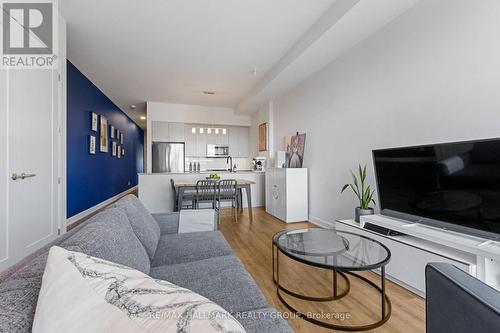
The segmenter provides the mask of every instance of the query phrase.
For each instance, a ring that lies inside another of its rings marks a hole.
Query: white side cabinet
[[[266,182],[266,212],[274,216],[287,223],[308,221],[308,176],[306,168],[271,168],[266,171],[265,184]]]

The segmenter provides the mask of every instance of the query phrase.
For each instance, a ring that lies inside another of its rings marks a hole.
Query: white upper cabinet
[[[207,152],[206,147],[207,149],[207,136],[206,131],[205,129],[204,133],[199,133],[199,128],[198,131],[196,135],[196,156],[198,157],[202,157],[206,156]]]
[[[249,157],[249,128],[245,127],[230,127],[228,130],[228,136],[229,152],[232,157],[241,158],[245,158]]]
[[[187,124],[184,127],[185,150],[186,157],[196,157],[196,147],[197,149],[196,140],[196,133],[192,133],[192,129],[196,126],[193,125]]]
[[[184,123],[169,123],[168,128],[169,133],[168,137],[170,142],[184,142],[185,140],[184,127]]]
[[[186,157],[206,157],[206,144],[225,145],[229,146],[229,152],[231,156],[238,158],[245,158],[249,157],[249,127],[239,127],[217,126],[194,124],[176,123],[160,121],[153,121],[151,125],[152,137],[152,142],[185,142],[185,147]],[[200,127],[203,128],[204,133],[200,133]],[[226,128],[226,134],[223,134],[223,128]],[[208,128],[212,129],[208,135]],[[218,133],[215,132],[218,127]],[[195,133],[192,132],[194,127]]]
[[[153,121],[152,124],[152,141],[155,142],[168,142],[169,140],[169,124],[168,122],[158,121]]]
[[[226,134],[223,134],[223,133],[222,129],[219,129],[219,133],[214,135],[217,137],[216,138],[216,144],[221,145],[227,145],[229,144],[227,128],[226,129]]]
[[[238,130],[238,156],[236,157],[245,158],[249,157],[249,128],[245,127],[239,127]]]
[[[238,157],[238,127],[229,127],[228,130],[228,140],[229,150],[229,154],[234,157]]]
[[[184,123],[175,123],[160,121],[152,121],[152,142],[185,142],[184,127]]]

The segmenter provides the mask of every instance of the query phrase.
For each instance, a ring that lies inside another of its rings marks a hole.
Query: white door
[[[7,187],[8,213],[8,265],[13,263],[44,245],[58,236],[60,218],[59,214],[60,208],[59,199],[61,187],[59,183],[60,167],[59,154],[61,142],[61,133],[59,129],[58,96],[58,73],[54,70],[10,70],[7,80],[8,91],[7,96],[8,124],[7,133],[8,183]]]

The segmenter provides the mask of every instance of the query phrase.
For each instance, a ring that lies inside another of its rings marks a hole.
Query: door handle
[[[16,180],[21,179],[23,180],[27,178],[31,178],[36,176],[36,174],[30,174],[22,173],[19,175],[15,173],[11,176],[12,180]]]

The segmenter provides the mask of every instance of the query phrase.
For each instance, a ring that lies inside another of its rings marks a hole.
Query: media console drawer
[[[387,246],[391,252],[391,258],[386,267],[386,272],[390,280],[422,296],[425,296],[425,267],[430,262],[444,262],[452,264],[475,277],[476,272],[476,268],[475,264],[465,262],[457,260],[410,245],[364,230],[360,228],[339,222],[335,223],[335,229],[341,231],[346,231],[360,234],[378,241]],[[396,236],[393,238],[402,237],[406,236]]]

